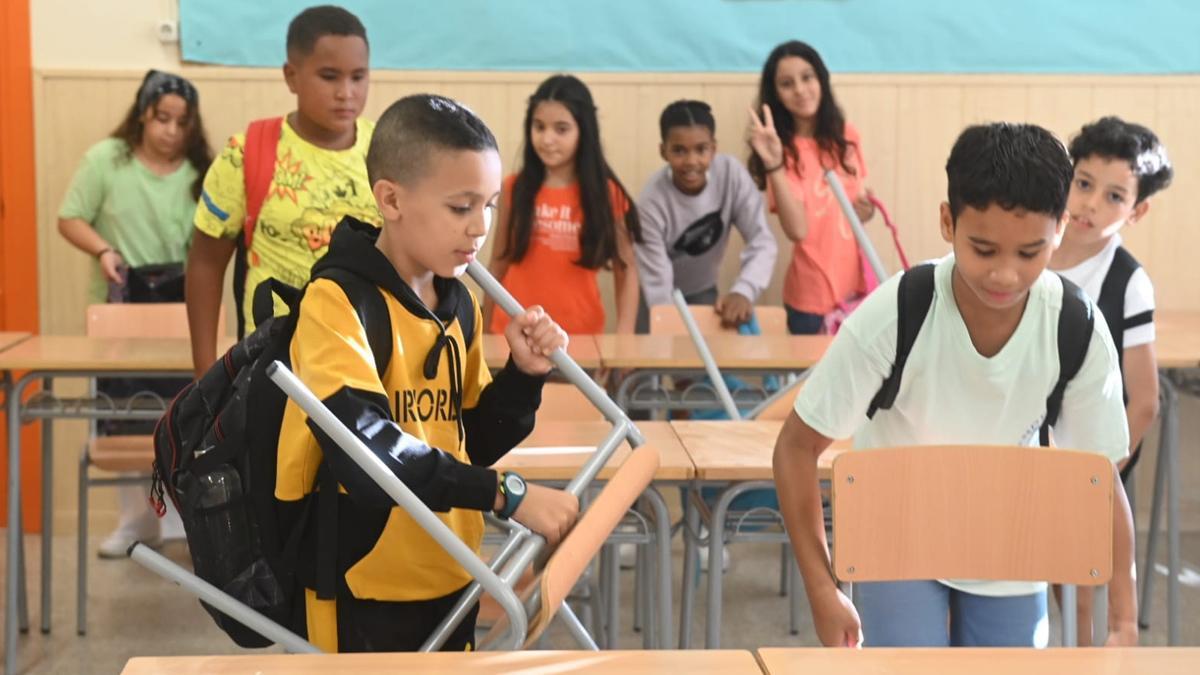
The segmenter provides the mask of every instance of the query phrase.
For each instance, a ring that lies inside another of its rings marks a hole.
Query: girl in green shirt
[[[89,304],[105,302],[111,284],[116,296],[124,296],[129,269],[152,265],[181,265],[186,259],[192,231],[191,224],[203,177],[212,159],[200,116],[197,91],[192,83],[178,75],[152,70],[146,74],[123,121],[109,136],[86,151],[58,212],[58,230],[66,240],[92,258],[93,269],[87,295]],[[143,486],[129,486],[121,488],[121,521],[116,531],[100,546],[100,557],[123,557],[128,546],[136,539],[153,543],[160,540],[159,523],[149,508]],[[182,278],[176,285],[180,297],[157,300],[182,302]]]

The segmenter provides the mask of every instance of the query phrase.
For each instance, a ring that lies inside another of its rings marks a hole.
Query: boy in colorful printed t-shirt
[[[358,117],[365,103],[368,83],[368,48],[365,30],[357,18],[338,7],[315,7],[300,13],[289,26],[284,74],[290,90],[297,95],[297,108],[283,119],[276,147],[273,177],[263,200],[246,257],[245,290],[238,310],[247,333],[254,329],[250,301],[258,284],[271,278],[299,288],[307,282],[312,264],[325,254],[333,227],[346,215],[377,225],[381,223],[367,179],[365,158],[374,124]],[[247,208],[244,162],[246,154],[245,133],[233,136],[207,173],[194,221],[196,230],[188,261],[187,298],[194,367],[198,376],[216,359],[216,329],[225,270],[243,232]]]

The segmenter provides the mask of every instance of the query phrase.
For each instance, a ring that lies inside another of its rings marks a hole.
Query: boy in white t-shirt
[[[828,646],[1045,646],[1048,633],[1045,583],[938,580],[854,584],[854,603],[838,590],[831,572],[816,474],[816,458],[835,439],[854,435],[855,448],[948,444],[1037,444],[1047,413],[1046,400],[1060,374],[1057,334],[1065,282],[1045,269],[1066,223],[1065,207],[1073,168],[1064,147],[1050,132],[1032,125],[993,124],[967,128],[958,138],[947,162],[948,202],[941,204],[941,233],[954,252],[935,264],[931,305],[910,352],[893,404],[867,420],[867,410],[891,372],[897,349],[898,288],[902,275],[892,278],[869,297],[848,320],[802,390],[775,446],[774,468],[780,504],[804,580],[818,636]],[[1065,388],[1059,416],[1050,425],[1057,445],[1093,450],[1117,462],[1127,457],[1128,440],[1117,357],[1104,321],[1094,321],[1081,367]],[[1123,490],[1114,499],[1114,576],[1110,585],[1110,643],[1132,645],[1137,641],[1132,522]]]
[[[1124,479],[1137,460],[1139,444],[1158,411],[1158,380],[1154,352],[1155,328],[1153,320],[1154,288],[1147,273],[1122,245],[1120,230],[1144,217],[1150,208],[1150,197],[1170,184],[1174,172],[1164,147],[1148,128],[1113,117],[1105,117],[1084,127],[1069,146],[1075,169],[1067,204],[1070,219],[1059,248],[1054,252],[1049,267],[1080,286],[1098,305],[1104,315],[1121,361],[1127,401],[1126,408],[1130,432],[1131,455],[1121,470]]]
[[[1155,358],[1154,291],[1150,278],[1138,261],[1122,246],[1121,229],[1142,219],[1149,210],[1151,196],[1170,185],[1174,172],[1164,147],[1150,129],[1110,116],[1084,126],[1068,147],[1075,167],[1067,204],[1070,219],[1061,242],[1048,266],[1083,289],[1098,304],[1112,336],[1122,371],[1130,439],[1130,456],[1121,466],[1121,479],[1127,483],[1139,456],[1142,438],[1157,416],[1159,400],[1157,363]],[[1079,626],[1091,624],[1091,588],[1079,588]],[[1079,646],[1091,644],[1090,630],[1079,631]]]

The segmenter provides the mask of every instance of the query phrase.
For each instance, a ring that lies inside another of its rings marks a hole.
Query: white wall
[[[178,43],[164,44],[159,41],[156,32],[157,23],[162,20],[178,21],[178,0],[31,0],[32,61],[34,69],[57,68],[102,69],[145,69],[150,68],[179,69],[180,63]]]

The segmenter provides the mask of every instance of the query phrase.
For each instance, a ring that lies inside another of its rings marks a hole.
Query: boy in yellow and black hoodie
[[[531,307],[506,330],[512,357],[493,381],[485,364],[479,329],[467,345],[457,316],[473,311],[476,326],[482,326],[478,301],[458,279],[486,238],[501,188],[501,167],[494,135],[475,114],[447,98],[420,94],[396,101],[379,120],[367,156],[368,175],[384,224],[382,231],[347,216],[334,231],[327,255],[314,266],[314,279],[301,302],[290,354],[293,371],[412,491],[470,546],[478,550],[483,534],[482,510],[511,516],[554,543],[566,533],[578,514],[578,501],[569,493],[529,484],[522,495],[499,489],[496,472],[488,468],[531,431],[545,376],[553,367],[546,355],[567,343],[567,335],[538,307]],[[307,581],[305,608],[309,641],[327,651],[415,651],[443,619],[472,578],[291,402],[287,404],[280,432],[276,497],[283,502],[299,502],[314,490],[322,462],[339,484],[336,599],[320,599]],[[371,280],[385,300],[392,329],[392,358],[380,376],[365,330],[353,305],[337,282],[317,278],[325,267],[341,268]],[[472,649],[475,609],[448,640],[445,650]],[[302,545],[301,570],[320,551]]]

